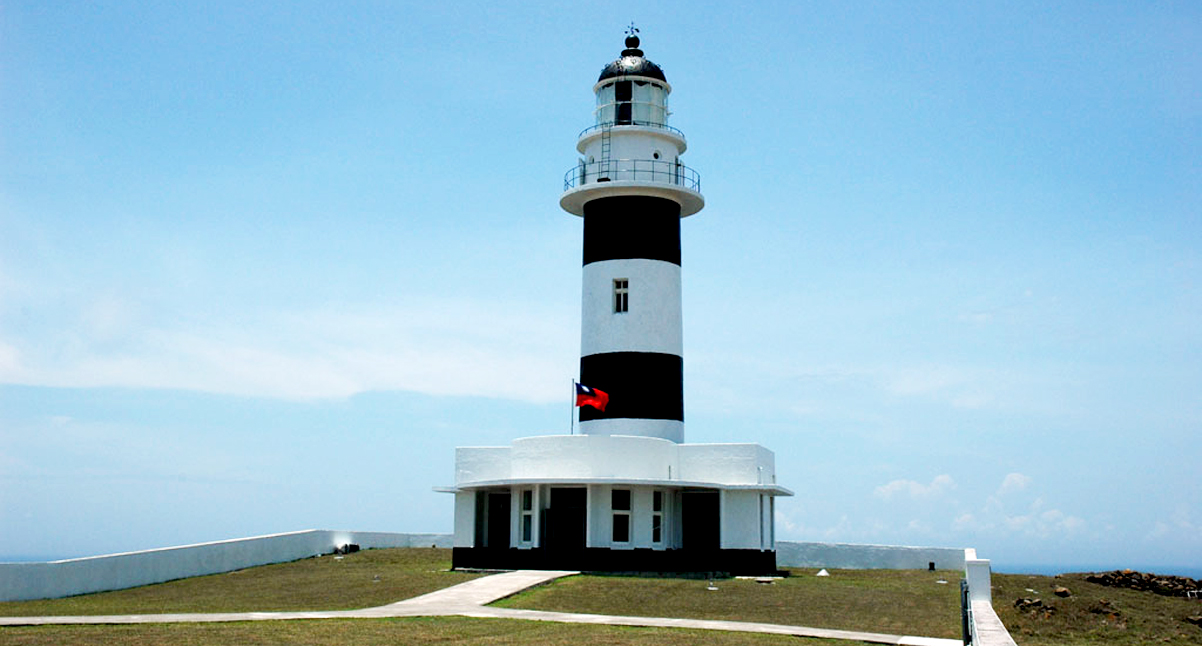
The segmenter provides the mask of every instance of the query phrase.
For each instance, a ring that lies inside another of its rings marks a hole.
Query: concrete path
[[[0,617],[0,626],[30,625],[188,623],[312,619],[375,618],[454,615],[478,610],[488,604],[534,586],[565,576],[579,574],[574,571],[543,571],[523,570],[486,576],[410,599],[383,606],[355,610],[205,613],[56,616],[16,617]]]
[[[488,604],[534,586],[577,573],[570,571],[542,571],[522,570],[483,577],[403,601],[373,608],[341,611],[322,611],[124,615],[15,617],[0,617],[0,626],[36,625],[182,623],[313,619],[376,618],[431,616],[461,616],[481,618],[501,618],[574,623],[752,632],[859,641],[904,646],[961,646],[961,640],[932,638],[734,621],[619,616],[567,613],[492,607]]]

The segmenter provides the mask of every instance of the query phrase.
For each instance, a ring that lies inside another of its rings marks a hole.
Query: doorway
[[[587,496],[585,488],[550,488],[550,507],[544,512],[546,517],[546,533],[544,545],[549,549],[555,551],[574,551],[584,549],[586,542],[586,526]]]
[[[720,512],[718,491],[692,491],[682,493],[682,548],[688,550],[716,550],[720,548]]]
[[[494,549],[506,549],[510,547],[510,524],[511,494],[507,492],[488,492],[487,498],[486,537],[485,546]]]

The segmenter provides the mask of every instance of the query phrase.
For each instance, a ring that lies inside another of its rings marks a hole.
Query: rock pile
[[[1112,619],[1116,619],[1122,614],[1109,600],[1102,598],[1088,608],[1089,613],[1104,615]]]
[[[1144,591],[1149,591],[1164,596],[1185,596],[1187,591],[1202,589],[1202,582],[1188,577],[1184,577],[1144,573],[1128,569],[1102,573],[1094,573],[1087,576],[1086,581],[1110,587],[1116,587]]]
[[[1046,619],[1056,613],[1056,607],[1049,604],[1045,604],[1040,598],[1019,598],[1014,602],[1014,606],[1021,612],[1037,616],[1041,616]]]

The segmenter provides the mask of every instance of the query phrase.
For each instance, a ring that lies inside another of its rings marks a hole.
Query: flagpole
[[[570,405],[570,434],[574,436],[575,407],[576,387],[576,383],[573,377],[572,381]]]

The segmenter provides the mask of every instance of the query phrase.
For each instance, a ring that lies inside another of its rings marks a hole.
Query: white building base
[[[774,454],[756,444],[680,444],[661,438],[614,435],[562,435],[521,438],[508,447],[469,447],[456,449],[456,485],[442,490],[456,494],[454,566],[485,568],[563,568],[612,571],[689,571],[759,573],[775,571],[774,498],[793,494],[775,483]]]

